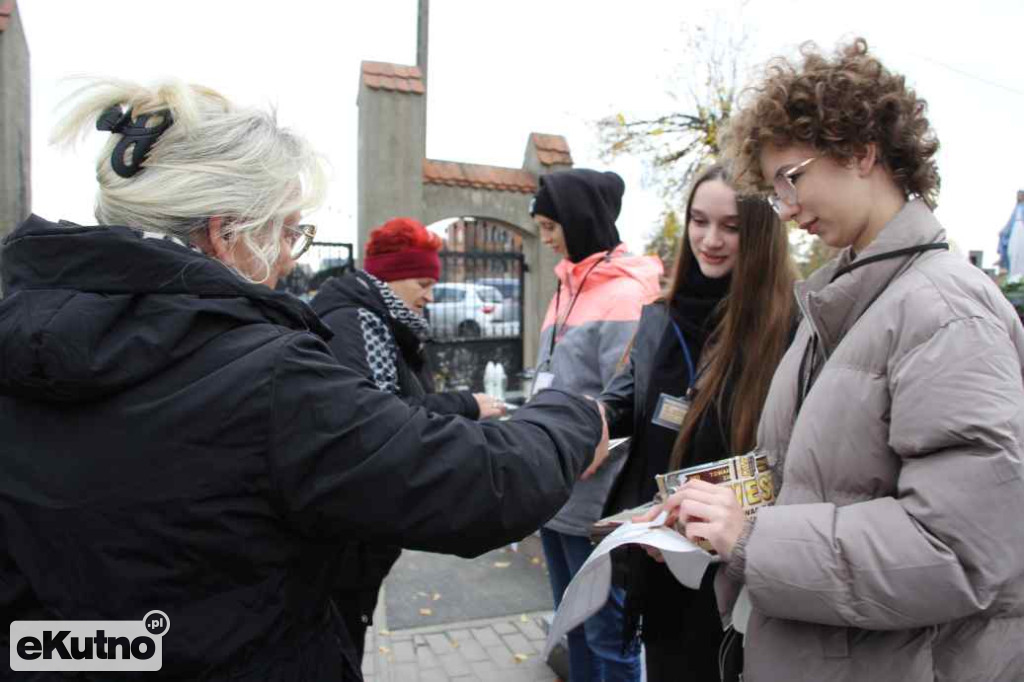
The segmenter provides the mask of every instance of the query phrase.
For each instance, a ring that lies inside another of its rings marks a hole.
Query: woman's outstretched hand
[[[504,401],[486,394],[485,393],[472,394],[477,403],[479,410],[479,419],[481,420],[489,418],[505,416],[507,413],[507,408]]]

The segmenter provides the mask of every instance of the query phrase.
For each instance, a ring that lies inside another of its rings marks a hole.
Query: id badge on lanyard
[[[535,375],[531,391],[531,398],[541,391],[551,387],[556,376],[550,371],[542,370]]]
[[[691,396],[692,388],[696,382],[696,376],[695,367],[681,330],[674,320],[670,320],[679,343],[686,363],[691,390],[683,397],[676,397],[662,392],[655,408],[652,423],[675,431],[679,431],[691,404]]]
[[[661,393],[652,419],[652,423],[678,432],[690,407],[690,400],[685,397],[682,398],[671,396],[665,393]]]

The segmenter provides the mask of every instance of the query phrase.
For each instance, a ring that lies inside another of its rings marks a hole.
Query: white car
[[[488,285],[457,283],[439,283],[433,287],[433,302],[426,305],[426,316],[430,324],[434,336],[440,338],[473,338],[504,335],[503,321],[503,296],[497,288]]]

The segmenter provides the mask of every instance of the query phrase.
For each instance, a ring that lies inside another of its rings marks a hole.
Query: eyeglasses
[[[812,157],[802,162],[789,170],[777,172],[773,180],[774,193],[768,196],[768,200],[774,211],[781,217],[783,212],[784,205],[791,206],[796,204],[798,200],[796,187],[793,178],[800,171],[819,157]]]
[[[316,234],[316,226],[311,224],[299,224],[301,225],[289,226],[284,227],[287,231],[285,238],[290,243],[290,257],[294,260],[298,259],[309,249],[313,242]]]

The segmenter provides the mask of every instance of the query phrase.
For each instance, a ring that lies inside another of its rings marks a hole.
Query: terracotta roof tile
[[[362,66],[363,73],[378,75],[392,76],[395,72],[395,65],[390,63],[363,61]]]
[[[548,151],[555,151],[569,153],[569,148],[567,142],[563,136],[555,135],[549,135],[537,133],[533,133],[534,143],[540,149]]]
[[[405,93],[424,94],[425,90],[420,69],[415,66],[407,66],[382,62],[362,61],[361,76],[364,83],[371,88]]]
[[[573,161],[567,141],[563,136],[532,133],[531,139],[537,151],[538,157],[541,163],[548,166],[553,165],[572,165]]]
[[[415,66],[406,66],[394,64],[393,66],[395,70],[395,75],[401,78],[410,79],[421,79],[422,75],[420,69]]]
[[[14,0],[0,0],[0,32],[3,32],[9,25],[15,8],[15,4]]]
[[[482,189],[497,191],[508,191],[531,194],[537,190],[537,181],[535,176],[527,170],[484,165],[423,159],[423,180],[425,184],[434,184]]]

